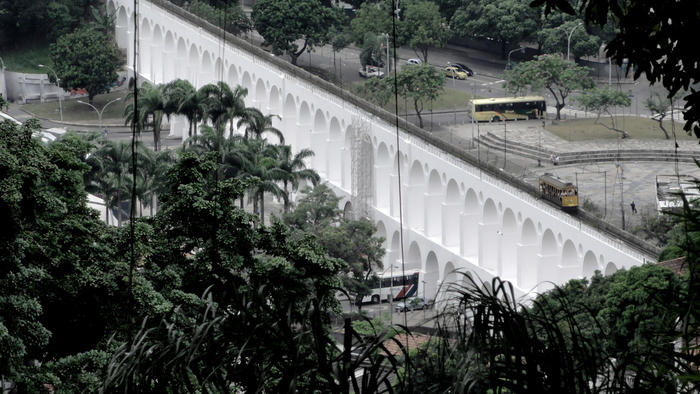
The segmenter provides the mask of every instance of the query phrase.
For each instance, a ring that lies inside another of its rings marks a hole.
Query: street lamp
[[[100,132],[103,128],[102,116],[105,109],[111,104],[122,99],[120,97],[110,101],[103,106],[101,110],[99,110],[93,105],[89,103],[79,100],[76,101],[79,103],[84,104],[89,106],[94,110],[97,112],[100,125]]]
[[[50,70],[54,75],[56,80],[56,83],[59,89],[58,95],[59,107],[60,116],[60,120],[63,121],[62,106],[62,97],[60,83],[60,78],[58,78],[57,74],[51,67],[41,64],[37,65],[41,68],[46,68]]]
[[[456,75],[456,68],[452,67],[450,69],[451,74],[452,74],[453,88],[456,92],[456,81],[455,83]],[[455,125],[457,124],[456,109],[457,111],[456,104],[456,99],[453,104],[454,104],[454,121]],[[451,62],[447,62],[448,67],[452,66],[451,65]]]
[[[568,36],[567,45],[567,61],[569,61],[570,55],[570,44],[572,35],[575,30],[579,27],[583,25],[583,22],[579,22],[570,32]]]
[[[512,53],[519,50],[522,52],[526,51],[525,50],[525,48],[521,46],[521,47],[514,49],[508,52],[507,56],[507,60],[506,69],[510,68],[510,57]]]

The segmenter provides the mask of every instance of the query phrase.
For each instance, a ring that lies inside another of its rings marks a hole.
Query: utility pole
[[[626,227],[625,226],[625,212],[624,205],[623,184],[623,175],[624,173],[622,165],[618,163],[617,165],[620,182],[620,203],[622,227],[623,231]]]

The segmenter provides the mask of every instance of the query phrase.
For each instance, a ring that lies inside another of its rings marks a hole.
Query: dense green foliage
[[[504,86],[508,92],[516,94],[524,92],[527,87],[532,91],[538,91],[542,89],[548,90],[555,99],[557,112],[556,119],[561,119],[560,112],[565,107],[567,98],[572,91],[593,87],[593,81],[589,74],[591,69],[576,65],[575,63],[563,60],[559,55],[541,55],[532,60],[518,64],[514,69],[507,70],[505,75],[506,81]]]
[[[344,288],[350,295],[353,301],[359,305],[362,298],[370,293],[370,283],[382,269],[382,258],[385,252],[383,245],[384,239],[376,236],[376,227],[370,220],[363,218],[356,220],[345,217],[339,207],[340,200],[328,186],[321,184],[311,189],[305,189],[297,204],[295,210],[284,216],[284,220],[291,228],[299,231],[303,234],[309,233],[314,235],[318,241],[330,255],[347,263],[346,275],[342,277]]]
[[[322,46],[332,41],[330,34],[331,28],[341,26],[344,22],[344,16],[338,8],[331,6],[323,6],[319,0],[261,0],[256,2],[253,8],[252,18],[256,29],[264,38],[264,45],[270,46],[275,53],[290,55],[292,64],[296,64],[299,56],[307,50],[311,50],[316,46]],[[297,41],[303,42],[300,49]]]
[[[91,14],[90,7],[99,5],[99,1],[95,0],[0,0],[0,49],[5,48],[20,46],[28,42],[52,42],[62,35],[72,32],[75,27],[90,21]]]
[[[496,39],[501,45],[501,54],[505,59],[508,48],[518,46],[521,41],[530,37],[536,30],[538,26],[539,14],[538,10],[529,6],[529,2],[524,0],[480,0],[466,3],[457,9],[450,22],[451,27],[456,35],[463,37],[470,37]]]
[[[71,33],[59,37],[56,43],[51,45],[51,57],[55,71],[61,80],[60,86],[66,89],[75,89],[84,88],[88,93],[90,104],[96,94],[108,92],[110,84],[118,79],[117,72],[120,68],[122,63],[115,43],[104,34],[91,28],[80,28]],[[53,74],[49,74],[50,79],[54,78]]]

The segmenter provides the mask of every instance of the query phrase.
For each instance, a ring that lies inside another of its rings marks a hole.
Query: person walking
[[[636,206],[634,201],[633,200],[630,204],[632,212],[632,213],[636,214],[637,212]]]

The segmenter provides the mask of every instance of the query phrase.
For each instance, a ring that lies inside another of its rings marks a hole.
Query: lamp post
[[[452,75],[453,85],[453,90],[457,91],[456,90],[456,81],[455,83],[456,75],[456,69],[454,68],[450,68],[450,71]],[[454,102],[454,122],[455,126],[457,124],[456,109],[456,99]],[[449,62],[447,64],[449,68],[451,65],[451,63]]]
[[[389,39],[390,35],[386,33],[382,33],[382,35],[386,40],[386,70],[385,77],[389,78],[390,68],[390,54]]]
[[[111,104],[122,99],[120,97],[110,101],[103,106],[101,110],[99,110],[93,105],[89,103],[79,100],[76,101],[79,103],[84,104],[89,106],[94,110],[97,112],[100,125],[100,130],[104,129],[103,128],[102,116],[105,109]]]
[[[522,52],[524,52],[525,48],[521,46],[521,47],[514,49],[508,52],[507,56],[507,60],[506,69],[509,69],[510,67],[510,57],[512,53],[519,50]]]
[[[570,55],[570,44],[572,35],[575,30],[579,27],[583,25],[582,21],[581,23],[580,21],[570,32],[568,36],[567,45],[567,61],[569,61]]]
[[[60,91],[61,87],[60,84],[60,80],[58,77],[56,72],[50,67],[42,64],[37,65],[41,68],[46,68],[51,71],[54,75],[56,80],[56,83],[59,89],[58,98],[59,104],[60,120],[63,121],[62,106],[62,95]]]

